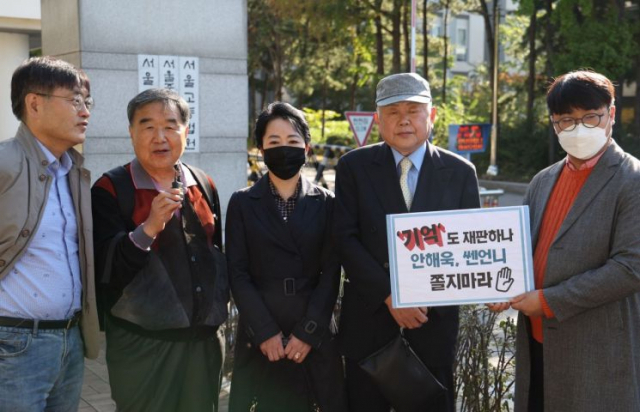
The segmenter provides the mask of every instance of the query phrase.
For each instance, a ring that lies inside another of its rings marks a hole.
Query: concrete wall
[[[40,20],[40,0],[4,0],[0,2],[0,18],[23,19]]]
[[[129,100],[138,93],[137,54],[198,56],[200,64],[200,153],[185,154],[184,161],[202,168],[213,177],[219,188],[224,212],[228,199],[232,192],[246,185],[246,140],[248,128],[247,31],[246,1],[224,0],[121,0],[97,1],[87,0],[42,0],[42,25],[43,53],[58,56],[83,68],[89,75],[96,106],[92,113],[84,154],[94,180],[108,169],[130,161],[133,155],[128,132],[126,106]]]
[[[29,56],[30,42],[30,37],[38,34],[40,30],[40,0],[24,0],[16,1],[2,0],[0,4],[0,50],[2,57],[0,61],[0,141],[14,136],[19,123],[12,113],[10,97],[10,83],[13,72],[17,66]]]
[[[2,52],[2,59],[0,65],[0,97],[0,136],[0,141],[14,136],[19,124],[18,120],[14,116],[11,109],[10,90],[11,77],[15,68],[29,56],[29,35],[25,34],[11,33],[6,33],[0,32],[0,49]]]

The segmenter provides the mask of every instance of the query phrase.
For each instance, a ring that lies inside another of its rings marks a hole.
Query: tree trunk
[[[632,125],[632,138],[636,139],[640,138],[640,53],[636,54],[635,71],[635,79],[629,76],[629,81],[635,80],[636,87],[634,102],[633,106],[634,110],[634,117]],[[640,44],[640,30],[636,30],[635,39],[635,44]],[[636,0],[636,4],[638,3]]]
[[[249,124],[252,125],[256,117],[257,108],[256,107],[256,92],[257,94],[256,85],[256,80],[253,73],[249,73],[249,79],[248,77],[249,85]]]
[[[429,76],[428,57],[428,51],[429,49],[427,32],[428,33],[427,27],[428,13],[428,0],[423,0],[423,26],[422,30],[423,38],[423,68],[424,78],[428,80]]]
[[[410,30],[411,16],[411,2],[404,2],[403,11],[403,32],[404,36],[405,64],[405,72],[411,72],[411,34]]]
[[[391,14],[392,22],[392,46],[393,50],[392,61],[392,66],[393,73],[400,73],[401,69],[401,18],[402,0],[394,0],[393,5],[393,10]]]
[[[383,39],[382,18],[381,8],[382,6],[382,0],[377,0],[375,4],[375,19],[374,19],[376,31],[375,34],[376,44],[376,48],[377,74],[381,76],[385,76],[384,61],[384,43]]]
[[[494,32],[492,24],[492,16],[489,12],[488,4],[486,0],[480,0],[480,13],[483,17],[485,30],[485,35],[487,47],[489,58],[487,59],[489,63],[488,71],[489,75],[490,89],[493,90],[493,75],[492,77],[493,69],[494,41]]]
[[[444,8],[443,29],[444,50],[443,65],[443,73],[442,96],[442,104],[446,103],[447,74],[448,66],[448,39],[448,20],[449,12],[450,0],[447,0],[444,4],[445,10]]]
[[[622,126],[623,98],[623,85],[625,80],[625,76],[620,76],[616,83],[615,90],[616,95],[618,98],[618,109],[615,114],[615,123],[619,126],[613,129],[613,134],[618,144],[623,145],[624,133]],[[615,2],[618,12],[618,20],[621,25],[623,25],[625,19],[624,15],[625,11],[625,0],[616,0]],[[636,95],[639,93],[636,91]]]
[[[349,106],[350,110],[354,111],[356,107],[355,99],[356,95],[358,78],[358,74],[354,73],[352,80],[352,83],[350,89],[350,97]]]
[[[529,127],[533,126],[534,122],[534,106],[536,90],[536,74],[535,65],[537,57],[536,43],[537,27],[537,2],[534,1],[533,10],[530,18],[530,22],[528,30],[529,60],[529,70],[527,82],[527,96],[526,117]]]
[[[273,77],[274,95],[275,100],[279,101],[282,100],[283,70],[283,54],[281,46],[281,38],[279,32],[275,28],[276,26],[274,22],[271,30],[273,41],[273,46],[269,50],[271,60]]]
[[[261,111],[266,108],[266,102],[268,101],[269,79],[269,74],[268,76],[266,69],[265,71],[264,78],[263,82],[261,95],[260,110]]]
[[[350,99],[349,106],[351,111],[355,110],[356,103],[355,103],[357,87],[358,82],[359,78],[358,70],[354,70],[350,90]],[[356,68],[360,66],[361,61],[360,54],[356,52],[355,55],[355,61],[354,63]],[[356,38],[360,38],[359,37],[361,33],[360,26],[356,24]]]
[[[622,127],[622,117],[621,117],[623,109],[623,85],[626,79],[622,76],[614,82],[615,95],[617,98],[616,102],[615,125],[618,125],[612,129],[612,134],[616,141],[619,145],[623,145],[624,135]]]
[[[545,70],[548,80],[552,79],[554,75],[553,62],[554,56],[554,46],[553,41],[555,34],[555,28],[552,21],[553,13],[553,4],[554,0],[546,0],[545,3],[546,15],[545,36],[544,36],[546,56],[546,63]],[[549,137],[548,165],[550,165],[554,163],[556,159],[556,139],[555,132],[552,126],[550,124],[548,137]]]
[[[634,123],[635,138],[640,138],[640,55],[638,53],[636,63],[636,77],[635,81],[636,85],[635,99],[634,110]],[[637,31],[637,43],[640,44],[640,31]]]
[[[277,102],[282,100],[283,76],[283,66],[281,57],[278,54],[276,61],[274,61],[274,97]]]
[[[321,103],[322,114],[321,121],[321,137],[322,141],[325,141],[325,122],[326,100],[326,88],[327,90],[326,83],[326,77],[322,84]]]

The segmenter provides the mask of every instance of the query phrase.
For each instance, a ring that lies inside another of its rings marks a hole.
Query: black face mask
[[[264,161],[268,168],[274,175],[283,180],[288,180],[297,174],[306,161],[305,148],[286,146],[280,146],[275,148],[265,149],[263,153]]]

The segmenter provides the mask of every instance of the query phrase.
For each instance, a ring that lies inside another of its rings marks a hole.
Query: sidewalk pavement
[[[105,333],[101,332],[101,350],[98,358],[94,360],[85,359],[84,378],[81,397],[78,412],[112,412],[116,410],[115,403],[111,398],[104,348],[105,347],[104,334]]]

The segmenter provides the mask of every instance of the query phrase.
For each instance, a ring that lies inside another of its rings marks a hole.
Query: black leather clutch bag
[[[400,334],[376,352],[359,362],[359,366],[374,380],[383,395],[397,412],[404,412],[425,411],[432,402],[444,394],[447,390],[432,374],[411,348],[404,336]]]

